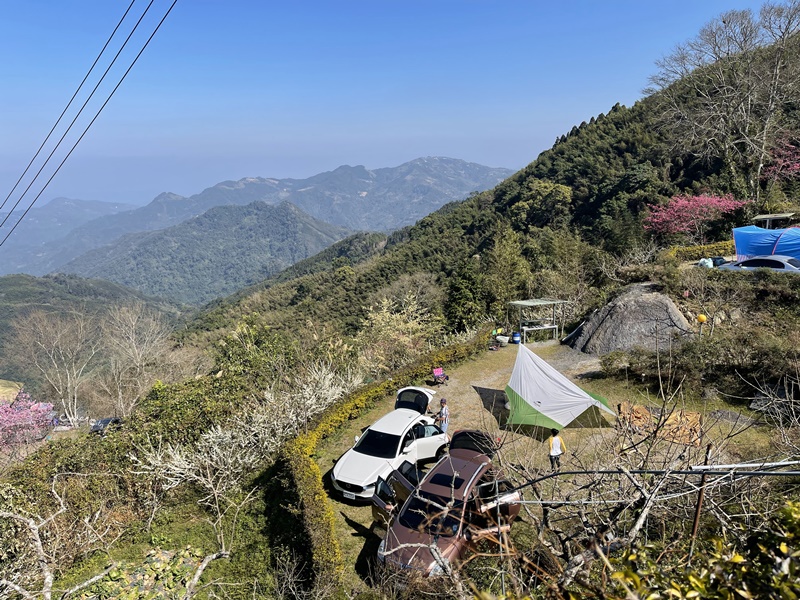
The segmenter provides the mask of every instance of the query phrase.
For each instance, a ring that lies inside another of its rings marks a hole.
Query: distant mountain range
[[[286,201],[274,207],[262,202],[254,202],[245,206],[219,206],[176,226],[152,232],[129,234],[110,246],[92,250],[62,267],[62,271],[87,277],[106,279],[135,289],[148,295],[161,297],[182,303],[198,305],[229,294],[267,278],[292,264],[314,255],[351,233],[348,229],[317,220]]]
[[[0,249],[0,274],[27,272],[25,266],[36,261],[44,245],[53,240],[62,239],[75,229],[86,223],[102,217],[134,209],[134,205],[96,201],[90,201],[58,197],[43,205],[34,207],[25,217]],[[0,212],[0,223],[6,221],[0,232],[2,240],[18,220],[23,211],[19,210],[9,216],[9,212]]]
[[[19,229],[0,251],[0,274],[21,273],[40,275],[59,270],[70,261],[91,250],[105,246],[128,234],[165,229],[197,216],[214,207],[225,205],[246,205],[258,200],[273,205],[287,200],[315,218],[355,230],[390,231],[413,223],[450,201],[462,199],[472,192],[491,188],[512,173],[510,169],[492,168],[451,158],[432,157],[417,159],[392,168],[369,170],[362,166],[345,166],[304,179],[247,178],[236,181],[225,181],[188,198],[170,193],[162,193],[145,206],[129,210],[124,205],[110,204],[102,211],[99,207],[104,204],[62,199],[33,210],[31,214],[38,213],[40,222],[51,223],[50,229],[39,234],[23,234]],[[66,202],[80,207],[71,213]],[[100,212],[89,218],[90,206]]]
[[[199,302],[235,290],[242,282],[253,283],[259,272],[266,276],[314,253],[343,236],[346,230],[390,231],[412,224],[451,201],[465,199],[472,192],[490,189],[513,173],[510,169],[492,168],[455,159],[431,157],[417,159],[396,167],[369,170],[362,166],[345,166],[305,179],[275,179],[255,177],[223,182],[189,197],[164,192],[147,205],[140,207],[59,199],[31,212],[7,244],[0,248],[0,274],[19,273],[38,275],[54,272],[71,272],[110,279],[153,294],[164,294],[173,300]],[[231,226],[236,216],[258,221],[276,219],[302,237],[294,242],[270,225],[261,230],[262,246],[254,247],[254,236],[240,236],[248,228]],[[287,207],[269,217],[260,206],[241,213],[223,211],[184,228],[172,229],[215,208],[252,205],[256,201],[266,206],[290,203],[300,210],[290,219]],[[189,271],[198,269],[213,278],[195,279]],[[225,262],[224,252],[229,252],[228,268],[216,273]],[[174,285],[164,287],[168,278],[163,273],[169,273]],[[290,251],[276,253],[276,243]],[[210,251],[209,262],[197,262]],[[35,212],[37,220],[26,223]],[[298,251],[302,249],[315,250],[309,254]],[[329,230],[322,221],[336,227]],[[196,253],[189,257],[189,247]]]

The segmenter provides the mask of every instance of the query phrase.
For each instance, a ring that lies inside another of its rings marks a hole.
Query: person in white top
[[[437,414],[434,421],[439,427],[443,433],[447,432],[449,421],[449,409],[447,406],[447,400],[443,397],[440,402],[441,408]]]
[[[566,450],[565,444],[557,429],[551,429],[551,436],[549,439],[549,457],[552,471],[560,469],[560,457]]]

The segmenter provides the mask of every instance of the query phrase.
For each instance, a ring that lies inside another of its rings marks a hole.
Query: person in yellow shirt
[[[551,466],[551,470],[555,471],[560,469],[560,457],[566,450],[565,444],[557,429],[551,429],[551,436],[549,439],[549,457]]]

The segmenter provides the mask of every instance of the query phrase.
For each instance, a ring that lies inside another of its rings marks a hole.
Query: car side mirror
[[[410,440],[409,441],[405,443],[402,450],[402,454],[408,454],[411,450],[411,449],[413,442],[414,441]]]
[[[354,437],[354,444],[357,443],[360,438],[361,437],[357,435],[355,436]]]

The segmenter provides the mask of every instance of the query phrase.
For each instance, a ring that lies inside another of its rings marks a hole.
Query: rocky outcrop
[[[645,283],[628,286],[620,295],[594,314],[584,325],[580,333],[576,335],[570,345],[579,351],[596,354],[604,354],[617,350],[631,350],[638,347],[648,350],[666,349],[671,344],[679,343],[691,332],[688,322],[668,296],[657,291],[655,284]]]

